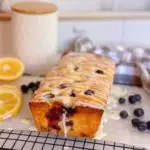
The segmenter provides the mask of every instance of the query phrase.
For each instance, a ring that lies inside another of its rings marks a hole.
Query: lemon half
[[[24,70],[24,64],[18,59],[16,58],[7,57],[3,58],[0,58],[0,80],[5,81],[10,81],[15,80],[21,76],[23,74]]]
[[[16,86],[8,85],[6,85],[2,86],[4,85],[0,86],[0,121],[2,121],[7,119],[18,114],[18,113],[21,109],[22,105],[22,96],[21,92]]]

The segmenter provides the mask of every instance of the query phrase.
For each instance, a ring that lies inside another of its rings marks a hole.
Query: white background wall
[[[103,10],[108,10],[108,9],[121,11],[132,10],[150,10],[150,0],[8,0],[12,3],[20,1],[43,1],[56,3],[59,7],[61,11],[94,11],[98,11],[102,9]]]
[[[65,49],[68,45],[69,41],[74,38],[74,35],[72,31],[75,26],[78,29],[84,30],[86,31],[88,36],[96,43],[103,43],[101,44],[109,43],[122,44],[126,44],[138,46],[140,45],[148,47],[150,47],[150,20],[106,20],[84,21],[80,21],[77,20],[73,21],[60,21],[58,31],[59,29],[58,42],[58,49],[61,50]],[[11,51],[11,22],[7,21],[1,21],[0,24],[0,52],[10,53]]]
[[[65,20],[67,21],[62,20],[59,22],[59,26],[58,31],[59,29],[58,42],[58,49],[60,50],[65,49],[68,45],[68,43],[74,36],[72,32],[73,28],[75,27],[80,30],[84,30],[86,31],[88,36],[96,43],[114,43],[121,44],[138,45],[142,45],[150,47],[150,20],[123,20],[119,19],[121,20]],[[124,8],[131,10],[141,10],[146,9],[146,10],[150,8],[150,0],[42,0],[40,1],[45,1],[54,2],[59,6],[61,11],[100,11],[101,8],[107,10],[111,8],[117,9],[121,11],[122,11],[126,10]],[[11,49],[11,22],[9,21],[6,22],[0,21],[0,51],[4,51],[8,53],[10,53]],[[13,3],[19,1],[24,1],[22,0],[12,0],[11,2]],[[30,0],[25,0],[28,1],[32,1]]]

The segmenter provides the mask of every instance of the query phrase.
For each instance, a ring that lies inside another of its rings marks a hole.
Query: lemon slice
[[[7,119],[13,116],[17,115],[21,108],[22,104],[22,97],[21,92],[17,87],[9,85],[5,85],[3,86],[4,85],[0,86],[0,121],[6,120]]]
[[[14,92],[20,97],[22,97],[22,91],[21,93],[20,88],[19,90],[16,86],[12,85],[2,85],[1,84],[0,89],[2,88],[4,90],[10,90]]]
[[[14,80],[18,78],[23,74],[24,70],[24,66],[22,62],[18,59],[16,58],[7,57],[5,58],[1,58],[0,61],[0,80],[7,81],[9,81]]]

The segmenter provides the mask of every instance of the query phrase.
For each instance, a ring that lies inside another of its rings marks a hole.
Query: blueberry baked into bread
[[[29,104],[36,125],[39,131],[44,131],[48,132],[55,133],[67,136],[73,136],[86,137],[93,138],[102,122],[102,118],[105,106],[106,106],[109,93],[112,84],[115,71],[115,66],[112,60],[104,57],[93,54],[87,53],[71,53],[66,55],[60,60],[59,64],[51,69],[41,84],[39,89],[35,93],[32,99]]]

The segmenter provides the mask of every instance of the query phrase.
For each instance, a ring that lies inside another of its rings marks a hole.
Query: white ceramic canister
[[[28,73],[35,75],[39,75],[44,74],[49,70],[51,66],[57,63],[59,59],[59,55],[57,53],[57,33],[58,15],[58,11],[57,6],[54,5],[50,3],[40,2],[19,2],[21,3],[17,3],[12,6],[12,45],[13,51],[16,57],[20,58],[23,62],[25,66],[25,70],[27,74]]]

